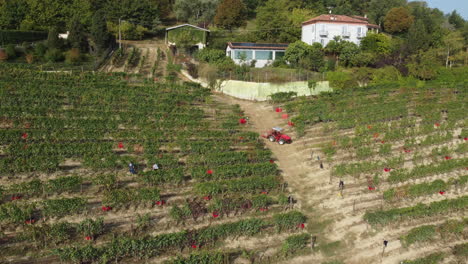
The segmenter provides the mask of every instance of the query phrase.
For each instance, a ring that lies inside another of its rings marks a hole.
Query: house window
[[[362,35],[362,29],[363,28],[359,27],[357,29],[357,35],[360,36]]]
[[[253,56],[253,52],[250,50],[235,50],[234,57],[235,55],[235,59],[239,59],[252,60]]]
[[[256,51],[255,54],[255,59],[258,60],[272,60],[273,58],[273,52],[271,51]]]
[[[311,28],[311,32],[314,33],[315,31],[315,25],[312,25]]]
[[[347,25],[343,25],[345,26],[342,26],[342,31],[343,35],[346,35],[348,31],[348,29]]]
[[[275,59],[278,60],[284,57],[285,53],[286,52],[280,51],[276,51],[275,54]]]

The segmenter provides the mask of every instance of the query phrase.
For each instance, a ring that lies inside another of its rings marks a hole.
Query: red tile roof
[[[379,26],[378,25],[370,24],[368,23],[368,19],[364,17],[356,16],[351,17],[343,15],[328,14],[324,14],[319,16],[318,16],[306,21],[302,23],[303,26],[311,24],[314,24],[318,22],[334,23],[345,24],[358,24],[367,25],[368,27],[375,28],[379,28]]]

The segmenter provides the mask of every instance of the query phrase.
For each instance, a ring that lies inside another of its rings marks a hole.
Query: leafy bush
[[[225,255],[220,252],[195,252],[186,257],[179,256],[172,260],[168,261],[168,264],[202,264],[200,263],[206,264],[210,264],[227,263]]]
[[[66,52],[65,58],[65,62],[68,64],[75,65],[82,61],[82,57],[80,51],[78,48],[74,48]]]
[[[455,246],[452,251],[455,256],[466,257],[464,258],[468,257],[468,243],[463,243],[465,244],[460,244]]]
[[[409,207],[397,208],[386,210],[379,210],[372,212],[366,212],[363,219],[372,225],[385,225],[396,221],[401,219],[405,219],[413,217],[419,217],[435,215],[444,212],[449,212],[455,210],[459,210],[468,207],[468,196],[463,196],[456,199],[445,200],[429,203],[431,204],[419,204],[415,206]]]
[[[16,49],[14,44],[10,44],[6,46],[5,51],[7,55],[9,60],[12,60],[16,58],[17,56],[17,54]]]
[[[289,230],[297,228],[298,225],[306,222],[306,216],[301,213],[297,211],[293,211],[287,213],[274,215],[274,223],[276,228],[278,232],[281,232],[285,230]]]
[[[310,234],[304,233],[306,234],[293,235],[288,237],[285,241],[282,246],[282,250],[284,254],[294,253],[305,248],[309,242],[311,238]]]
[[[126,21],[122,21],[124,22],[121,22],[120,28],[122,39],[127,40],[139,40],[143,39],[144,35],[149,31],[148,28],[144,27],[140,25],[136,25]],[[117,23],[109,22],[107,23],[109,32],[111,32],[117,39],[119,35],[119,26]]]
[[[42,202],[44,215],[48,217],[54,217],[52,216],[62,217],[69,214],[73,214],[82,211],[85,207],[87,203],[85,199],[81,198],[64,198],[60,199],[52,200],[47,200]]]
[[[280,92],[272,94],[271,93],[270,97],[273,103],[282,103],[290,101],[292,98],[297,96],[297,93],[295,92]]]
[[[352,74],[347,72],[341,71],[337,71],[333,72],[327,72],[326,77],[329,82],[330,82],[330,86],[335,89],[340,90],[346,88],[353,88],[357,86],[356,80],[354,79]]]
[[[401,77],[399,70],[392,66],[387,66],[385,67],[374,70],[371,79],[372,79],[371,84],[381,84],[390,83],[398,81]]]
[[[45,53],[44,57],[46,61],[51,62],[56,62],[63,61],[64,58],[63,53],[63,52],[58,49],[50,49]]]
[[[436,229],[434,225],[428,225],[426,226],[422,226],[411,229],[406,235],[400,238],[405,246],[406,247],[407,247],[417,242],[423,242],[428,241],[433,239],[436,234]]]
[[[43,42],[41,42],[37,43],[34,47],[34,54],[37,56],[41,58],[44,57],[47,51],[47,47],[46,46]]]
[[[272,199],[269,196],[265,195],[262,194],[262,195],[253,196],[252,199],[252,204],[254,208],[263,208],[267,207],[272,203]]]
[[[413,260],[409,260],[403,261],[403,264],[437,264],[441,262],[444,259],[445,255],[445,254],[441,252],[436,252],[438,253],[433,253],[425,257],[420,258]]]
[[[213,64],[217,64],[222,63],[228,58],[225,53],[225,51],[206,48],[200,50],[195,53],[194,57],[199,61]]]
[[[103,233],[104,229],[104,221],[102,217],[95,220],[91,219],[87,219],[82,221],[78,225],[77,231],[79,232],[84,236],[89,236],[94,238],[95,237]]]

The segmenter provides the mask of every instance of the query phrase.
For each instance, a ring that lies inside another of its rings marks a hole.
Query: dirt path
[[[370,209],[377,209],[385,206],[380,191],[368,191],[366,179],[344,178],[345,188],[342,197],[338,191],[338,179],[330,179],[330,164],[323,160],[319,145],[331,139],[330,134],[325,134],[319,125],[308,130],[306,136],[298,140],[293,128],[288,127],[287,120],[281,118],[283,113],[276,113],[273,106],[264,102],[255,102],[238,99],[224,95],[216,94],[215,99],[223,103],[232,104],[239,104],[249,118],[250,125],[254,131],[261,134],[273,126],[279,126],[285,128],[285,133],[293,137],[293,144],[285,145],[270,142],[266,143],[274,154],[284,179],[288,184],[289,190],[298,201],[297,208],[309,217],[309,229],[312,234],[317,229],[313,226],[321,222],[330,222],[321,232],[327,237],[319,237],[319,245],[331,241],[340,241],[340,248],[337,252],[336,258],[350,264],[393,263],[399,263],[403,260],[417,258],[435,250],[444,250],[448,248],[450,243],[440,243],[415,247],[408,249],[403,247],[398,238],[413,228],[422,224],[431,224],[445,220],[450,217],[458,218],[460,214],[447,215],[443,218],[434,217],[406,222],[400,222],[375,230],[367,225],[363,220],[364,213]],[[294,258],[283,263],[320,263],[325,258],[320,254],[312,254]],[[451,199],[462,196],[464,192],[456,191],[445,197],[435,195],[418,199],[421,202],[428,202],[450,198]],[[416,200],[411,201],[402,201],[392,206],[401,207],[414,205]],[[389,246],[382,255],[382,240],[390,240]],[[316,156],[320,156],[324,166],[322,170]]]

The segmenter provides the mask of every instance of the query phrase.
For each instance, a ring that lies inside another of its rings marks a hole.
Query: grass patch
[[[341,241],[335,241],[333,242],[327,243],[319,246],[318,249],[326,256],[330,256],[328,257],[335,255],[337,251],[341,246]]]
[[[440,262],[445,258],[444,253],[440,252],[436,252],[438,253],[433,253],[425,257],[420,258],[412,260],[407,260],[402,263],[404,264],[436,264]]]

